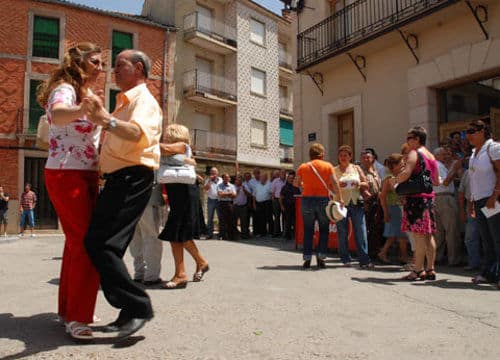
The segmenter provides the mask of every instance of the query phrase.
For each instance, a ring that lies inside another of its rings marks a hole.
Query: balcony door
[[[213,31],[213,23],[212,10],[203,6],[199,5],[197,5],[198,21],[198,29],[208,33],[211,34]]]
[[[204,92],[210,93],[212,88],[212,62],[208,60],[201,58],[196,58],[197,78],[197,88]]]

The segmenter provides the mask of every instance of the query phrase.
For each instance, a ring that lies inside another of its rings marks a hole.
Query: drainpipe
[[[162,97],[161,102],[163,115],[162,128],[162,135],[165,130],[165,125],[166,119],[168,122],[167,103],[167,97],[168,86],[166,76],[167,78],[166,72],[167,68],[168,48],[168,38],[170,31],[168,28],[165,32],[164,49],[163,56],[162,79]]]

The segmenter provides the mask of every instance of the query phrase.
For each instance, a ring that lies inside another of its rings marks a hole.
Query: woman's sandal
[[[186,280],[177,283],[173,281],[169,281],[164,284],[162,288],[168,290],[181,289],[185,289],[187,286],[188,281]]]
[[[422,270],[418,272],[414,270],[413,269],[410,273],[402,278],[403,280],[410,281],[425,280],[426,276],[426,274],[425,270]]]
[[[74,321],[72,321],[68,323],[65,323],[66,329],[66,331],[72,338],[80,340],[89,340],[93,339],[92,331],[90,327],[86,324],[80,322]]]
[[[436,280],[436,277],[437,275],[434,269],[432,268],[433,269],[428,269],[424,272],[426,272],[425,280]]]
[[[193,282],[200,282],[202,279],[205,273],[209,271],[210,269],[209,265],[208,264],[198,270],[193,276]]]
[[[391,263],[388,257],[386,256],[388,255],[381,252],[380,251],[377,255],[378,259],[384,264],[391,264]]]

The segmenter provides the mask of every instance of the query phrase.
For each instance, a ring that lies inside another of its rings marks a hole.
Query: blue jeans
[[[325,208],[329,201],[328,197],[302,197],[301,210],[303,218],[304,233],[303,252],[303,260],[311,260],[312,256],[314,229],[315,221],[318,221],[319,227],[319,243],[317,251],[317,257],[323,260],[326,256],[329,231],[329,220],[326,215]]]
[[[35,226],[34,221],[34,210],[26,210],[26,209],[22,211],[20,222],[20,227],[22,227],[22,229],[25,225],[26,224],[32,228]]]
[[[369,264],[371,260],[368,255],[368,247],[366,226],[365,215],[363,206],[354,205],[352,203],[347,206],[347,217],[337,223],[339,250],[339,255],[342,262],[347,263],[351,262],[348,246],[348,219],[350,218],[352,222],[354,230],[355,240],[358,257],[360,265],[364,265]]]
[[[221,217],[219,205],[219,201],[218,199],[214,199],[208,198],[207,201],[207,230],[209,238],[213,238],[214,224],[213,222],[214,214],[216,212],[220,224],[221,218]]]
[[[499,281],[500,276],[499,272],[500,256],[500,213],[487,219],[481,210],[486,204],[488,198],[484,198],[474,202],[474,205],[477,223],[479,230],[479,232],[485,253],[485,260],[482,273],[482,276],[493,282]]]
[[[479,232],[478,224],[476,218],[468,217],[467,220],[465,234],[464,242],[466,246],[467,250],[468,258],[468,265],[473,268],[479,268],[481,260],[481,240]]]

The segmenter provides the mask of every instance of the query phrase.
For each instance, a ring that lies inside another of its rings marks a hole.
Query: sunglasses
[[[466,134],[472,135],[473,134],[482,130],[482,129],[471,128],[466,130]]]

